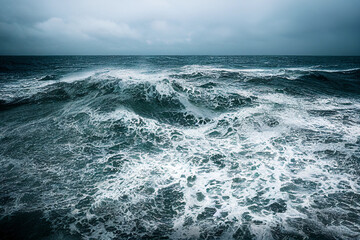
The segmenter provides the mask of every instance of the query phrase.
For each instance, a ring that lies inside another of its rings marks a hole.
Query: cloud
[[[360,1],[356,0],[341,1],[337,0],[298,1],[292,0],[186,0],[179,1],[173,0],[81,0],[75,1],[65,0],[61,1],[51,0],[20,0],[16,1],[0,0],[0,54],[317,54],[356,55],[360,54]]]
[[[43,34],[44,36],[53,37],[64,36],[72,38],[81,38],[86,39],[95,38],[109,38],[120,39],[125,38],[136,39],[140,37],[139,33],[132,29],[125,23],[117,23],[112,21],[106,20],[86,18],[87,19],[77,19],[70,21],[65,21],[60,18],[53,17],[43,22],[37,23],[34,26],[34,30],[37,30],[39,34]]]

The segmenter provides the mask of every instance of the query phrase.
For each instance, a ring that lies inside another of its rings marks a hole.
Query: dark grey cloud
[[[0,54],[304,54],[327,55],[360,55],[360,0],[355,0],[254,0],[111,0],[64,0],[60,1],[50,0],[0,0]]]

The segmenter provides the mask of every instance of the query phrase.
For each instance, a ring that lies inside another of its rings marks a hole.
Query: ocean
[[[0,56],[0,239],[360,239],[360,57],[262,56],[76,56],[12,57]]]

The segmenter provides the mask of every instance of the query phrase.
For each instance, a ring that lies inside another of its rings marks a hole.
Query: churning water
[[[241,57],[201,56],[106,56],[71,57],[0,57],[0,229],[1,239],[249,239],[360,239],[360,57],[279,57],[245,56]]]

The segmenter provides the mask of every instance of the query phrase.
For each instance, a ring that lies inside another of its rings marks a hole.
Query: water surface
[[[360,57],[210,56],[61,56],[57,57],[0,57],[0,234],[6,239],[267,239],[358,239],[360,235],[360,61]]]

